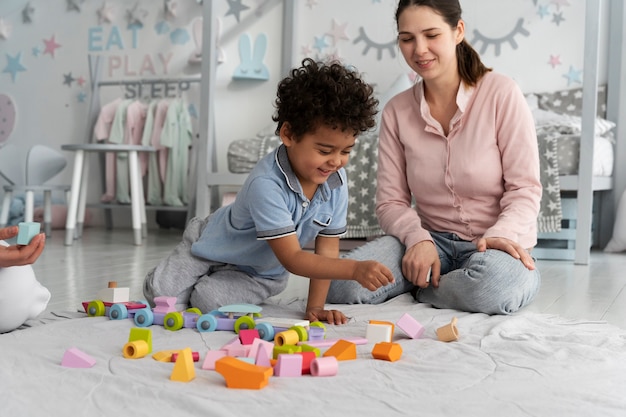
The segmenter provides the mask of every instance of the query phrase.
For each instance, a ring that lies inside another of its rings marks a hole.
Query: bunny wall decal
[[[240,36],[239,41],[240,65],[234,70],[233,79],[242,79],[265,80],[269,80],[269,71],[263,60],[267,46],[267,36],[262,33],[257,36],[254,46],[254,52],[252,52],[251,41],[250,35],[245,33]]]

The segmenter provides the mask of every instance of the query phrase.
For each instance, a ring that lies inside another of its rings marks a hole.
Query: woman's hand
[[[436,289],[439,285],[440,273],[440,262],[437,250],[433,242],[427,240],[418,243],[408,249],[405,253],[402,259],[402,271],[405,278],[415,285],[421,288],[427,288],[431,282]]]
[[[346,316],[341,312],[337,310],[326,310],[322,307],[315,307],[313,308],[309,308],[306,312],[305,318],[311,322],[317,321],[326,322],[330,324],[345,324],[348,320]]]
[[[498,237],[491,238],[480,238],[477,243],[477,249],[479,252],[483,252],[487,249],[496,249],[507,253],[516,259],[521,260],[524,265],[530,270],[535,270],[535,265],[534,260],[528,251],[517,243],[509,239]]]

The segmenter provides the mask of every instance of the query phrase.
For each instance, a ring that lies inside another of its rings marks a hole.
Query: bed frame
[[[598,209],[598,244],[602,246],[610,239],[619,197],[626,186],[626,165],[618,162],[626,160],[626,127],[620,125],[619,120],[626,120],[626,103],[620,103],[620,97],[626,97],[626,56],[622,53],[626,46],[626,7],[622,0],[588,0],[586,4],[585,23],[585,56],[583,80],[583,107],[579,170],[579,176],[561,176],[561,189],[565,192],[574,193],[576,210],[573,229],[557,238],[567,241],[570,247],[563,251],[554,253],[550,258],[574,260],[575,264],[588,264],[592,242],[592,230],[594,195],[599,199],[595,204]],[[213,2],[203,2],[203,46],[202,55],[209,58],[202,61],[201,115],[199,148],[197,154],[197,167],[207,166],[206,176],[199,175],[196,190],[196,213],[208,213],[217,203],[216,189],[220,186],[241,185],[245,179],[246,174],[217,173],[216,144],[214,118],[210,109],[214,99],[214,91],[216,66],[210,64],[216,62],[216,26],[211,17],[215,15]],[[615,169],[612,178],[596,177],[592,176],[594,133],[594,126],[597,104],[600,28],[606,26],[602,14],[604,1],[608,1],[609,17],[608,85],[607,118],[616,123]],[[287,73],[295,57],[294,32],[297,2],[283,1],[283,33],[282,72]]]

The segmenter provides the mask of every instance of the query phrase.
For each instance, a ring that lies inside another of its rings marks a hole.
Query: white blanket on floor
[[[403,353],[398,362],[377,361],[371,357],[372,344],[357,346],[357,360],[339,362],[338,375],[331,377],[271,377],[268,385],[260,390],[228,389],[221,375],[214,371],[202,370],[201,365],[207,350],[219,348],[235,335],[231,332],[200,333],[193,328],[172,332],[157,326],[152,327],[153,351],[188,348],[200,353],[200,362],[196,363],[196,379],[187,383],[169,381],[173,364],[158,362],[149,357],[138,359],[123,359],[122,350],[133,324],[131,320],[114,321],[104,318],[49,319],[47,323],[0,336],[0,408],[5,416],[65,415],[70,416],[128,415],[165,416],[199,415],[214,416],[276,415],[311,416],[359,415],[492,416],[626,416],[626,331],[605,323],[568,320],[557,316],[529,313],[505,317],[435,309],[413,302],[408,294],[378,306],[337,306],[352,318],[346,326],[328,326],[328,338],[364,336],[368,320],[397,321],[406,311],[427,329],[420,339],[409,339],[397,326],[392,340],[402,345]],[[66,368],[60,365],[64,352],[73,346],[97,359],[94,367],[85,369]],[[288,303],[264,305],[264,314],[269,317],[298,317],[303,305],[301,300]],[[436,329],[449,323],[455,315],[458,319],[459,341],[446,343],[437,340]],[[68,317],[81,316],[69,312]]]

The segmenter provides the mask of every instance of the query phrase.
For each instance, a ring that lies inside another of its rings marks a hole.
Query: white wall
[[[163,1],[88,0],[81,3],[81,11],[69,10],[67,0],[0,0],[0,28],[10,26],[5,39],[0,36],[0,92],[9,95],[17,108],[18,118],[9,140],[25,149],[36,143],[44,143],[57,147],[65,143],[82,143],[86,141],[88,105],[90,99],[88,53],[102,56],[104,78],[115,80],[133,78],[170,78],[199,76],[200,64],[188,64],[189,55],[197,48],[193,36],[193,22],[202,14],[202,7],[194,0],[176,0],[176,16],[165,17]],[[515,78],[525,92],[551,91],[582,86],[585,1],[517,0],[461,0],[466,22],[466,36],[482,54],[486,64]],[[220,169],[226,170],[225,154],[229,141],[251,136],[271,123],[276,84],[280,81],[282,6],[279,0],[240,0],[247,9],[231,10],[226,0],[214,0],[221,26],[219,42],[226,60],[217,69],[216,101],[214,105]],[[394,17],[396,0],[293,0],[297,2],[296,25],[297,65],[307,53],[320,58],[332,56],[360,69],[367,80],[375,84],[377,92],[384,92],[398,76],[408,70],[394,43],[396,32]],[[232,76],[240,61],[238,46],[239,38],[244,32],[253,38],[262,33],[267,35],[268,45],[263,61],[269,70],[270,80],[233,80]],[[127,12],[136,4],[146,12],[142,29],[134,31],[127,28]],[[123,94],[121,87],[105,87],[101,100],[103,104]],[[105,4],[110,6],[112,22],[99,22],[98,11]],[[22,11],[27,2],[34,7],[32,23],[23,22]],[[199,94],[197,84],[185,97],[199,110]],[[187,42],[173,43],[169,37],[177,29],[188,36]],[[53,37],[60,46],[52,53],[45,53],[45,41]],[[55,183],[69,183],[71,176],[71,162],[66,171],[55,179]],[[95,202],[100,196],[99,182],[95,181],[88,200]],[[20,70],[8,64],[20,54]],[[606,81],[606,65],[602,63],[600,71],[601,82]],[[155,27],[165,22],[168,29],[159,35]],[[70,74],[75,80],[69,85],[64,85],[65,75]],[[515,30],[519,19],[523,19],[521,30]],[[92,179],[99,173],[94,163]],[[600,57],[606,62],[606,53],[603,49]],[[80,77],[86,81],[81,87],[77,81]],[[339,28],[331,37],[333,24]],[[362,27],[367,40],[359,35]],[[558,63],[550,66],[551,56]]]

